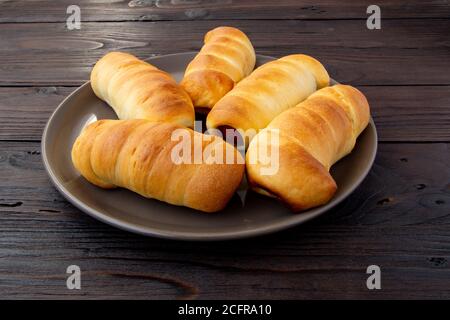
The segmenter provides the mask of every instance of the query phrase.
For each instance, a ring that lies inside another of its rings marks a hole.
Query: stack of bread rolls
[[[355,88],[343,85],[330,86],[330,77],[322,64],[312,57],[301,54],[293,54],[265,64],[254,70],[256,58],[254,49],[248,37],[240,30],[230,27],[219,27],[206,33],[203,47],[188,65],[180,85],[167,73],[128,53],[116,52],[108,53],[97,62],[91,73],[91,85],[95,94],[113,108],[119,120],[100,120],[86,126],[74,143],[72,150],[72,163],[85,179],[101,188],[126,188],[146,197],[207,212],[221,211],[235,193],[246,173],[251,190],[280,200],[296,212],[328,203],[338,187],[328,171],[334,163],[352,151],[358,136],[367,126],[370,116],[369,106],[363,94]],[[194,132],[195,111],[207,114],[206,125],[208,129],[253,130],[257,133],[246,140],[247,152],[243,155],[222,137]],[[264,175],[266,164],[259,151],[263,148],[277,151],[277,171]],[[174,138],[174,133],[190,138],[183,142],[181,156],[191,161],[179,161],[173,157],[180,145]],[[215,161],[218,154],[231,155],[232,162]],[[203,156],[200,162],[193,158],[197,151]],[[276,134],[278,139],[269,139]]]

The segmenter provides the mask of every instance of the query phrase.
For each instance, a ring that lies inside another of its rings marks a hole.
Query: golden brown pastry
[[[181,205],[207,212],[218,211],[225,207],[239,185],[244,173],[244,160],[235,148],[218,137],[205,135],[181,126],[164,122],[153,122],[141,119],[133,120],[99,120],[87,126],[76,140],[72,149],[72,160],[75,167],[88,181],[102,188],[124,187],[148,198],[152,198],[176,205]],[[230,164],[213,162],[219,152],[232,157],[234,161]],[[172,136],[175,132],[183,134],[192,140],[181,139],[179,135]],[[200,152],[200,158],[195,158],[195,152]],[[189,161],[182,162],[183,157]]]
[[[259,67],[246,78],[239,83],[214,106],[207,118],[207,127],[219,129],[230,127],[236,129],[246,130],[253,129],[257,130],[266,127],[272,119],[284,111],[294,106],[305,99],[316,90],[329,85],[330,78],[322,64],[310,56],[299,54],[287,56],[267,63]]]
[[[192,102],[187,94],[168,73],[162,71],[148,63],[137,58],[130,54],[119,52],[110,52],[98,61],[91,72],[91,85],[95,94],[101,99],[107,102],[115,111],[119,119],[146,119],[154,121],[163,121],[175,123],[188,127],[194,127],[195,115]]]
[[[210,31],[205,35],[204,44],[200,51],[187,67],[184,77],[181,84],[189,94],[196,108],[201,111],[203,109],[209,110],[221,98],[229,91],[242,79],[251,73],[254,67],[256,58],[253,46],[247,36],[241,30],[231,27],[219,27]]]
[[[360,91],[353,87],[345,85],[336,85],[319,90],[313,94],[305,101],[279,115],[251,141],[246,155],[248,180],[251,186],[257,191],[280,199],[295,211],[298,211],[325,204],[331,199],[337,188],[335,181],[329,173],[330,166],[353,150],[357,138],[367,125],[370,117],[369,105],[365,97]],[[273,161],[278,160],[277,170],[273,170],[272,174],[262,174],[264,168],[269,166],[261,161],[260,150],[275,150],[269,155],[274,154]],[[273,138],[279,133],[278,140]],[[278,149],[278,157],[275,155]]]

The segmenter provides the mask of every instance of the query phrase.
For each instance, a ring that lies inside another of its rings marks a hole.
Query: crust
[[[367,126],[370,113],[367,101],[360,91],[350,86],[337,85],[319,90],[302,103],[278,116],[252,140],[247,152],[247,174],[250,185],[254,188],[261,188],[280,199],[295,211],[300,211],[327,203],[333,196],[337,187],[335,182],[328,171],[333,164],[344,156],[352,151],[357,137],[363,129]],[[274,175],[264,176],[261,170],[264,166],[258,155],[258,149],[273,145],[267,137],[274,132],[279,132],[279,142],[275,144],[279,151],[279,169]]]
[[[189,94],[196,109],[210,109],[228,92],[234,87],[234,81],[224,73],[213,70],[199,70],[191,73],[182,80],[181,85]]]
[[[206,212],[214,212],[223,209],[238,187],[243,176],[244,170],[244,161],[236,149],[219,138],[214,136],[208,136],[210,140],[204,140],[205,136],[192,130],[168,123],[159,123],[142,120],[100,120],[87,127],[76,140],[72,150],[72,157],[75,168],[91,183],[104,188],[123,187],[138,193],[147,198],[153,198],[176,205],[182,205]],[[195,146],[199,147],[201,152],[205,155],[205,161],[195,164],[192,157],[190,163],[175,164],[171,156],[174,148],[180,141],[170,139],[174,130],[180,130],[191,138],[189,147],[193,158]],[[233,164],[207,163],[206,159],[210,160],[214,150],[221,149],[240,159]],[[200,144],[194,145],[194,137],[200,140]]]
[[[251,165],[250,159],[257,150],[251,146],[257,144],[259,139],[266,139],[267,130],[263,130],[250,144],[247,154],[247,173],[249,184],[253,187],[259,187],[278,198],[287,205],[294,211],[299,211],[323,204],[329,201],[336,191],[337,187],[335,182],[327,170],[314,158],[295,140],[287,136],[280,136],[279,161],[279,169],[277,173],[273,175],[261,175],[261,169],[266,167],[259,162]]]
[[[193,105],[188,94],[175,81],[169,74],[129,54],[120,52],[112,52],[107,54],[98,61],[91,72],[91,85],[95,94],[101,99],[107,102],[114,110],[120,119],[131,119],[140,118],[155,121],[166,121],[193,128],[195,118]]]
[[[234,85],[250,74],[254,67],[256,59],[255,53],[252,44],[246,35],[241,31],[235,28],[229,27],[218,27],[208,32],[205,36],[204,45],[196,56],[188,65],[183,79],[181,83],[183,87],[190,96],[196,108],[211,108],[228,92],[234,87]]]
[[[240,82],[214,106],[208,116],[207,123],[208,128],[216,128],[227,125],[237,129],[246,130],[250,128],[257,130],[266,127],[272,119],[286,110],[293,107],[313,93],[316,89],[329,84],[329,76],[325,69],[318,61],[311,57],[303,55],[290,55],[263,65],[256,69],[246,78]]]

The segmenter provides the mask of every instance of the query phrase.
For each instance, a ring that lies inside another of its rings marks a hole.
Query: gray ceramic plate
[[[45,167],[56,188],[74,205],[93,217],[116,227],[144,235],[183,240],[216,240],[240,238],[270,233],[302,223],[323,213],[335,206],[346,197],[360,184],[371,168],[375,157],[377,146],[376,128],[372,120],[369,125],[359,138],[353,152],[332,167],[332,174],[338,185],[337,193],[329,204],[295,215],[275,200],[250,192],[246,194],[244,206],[240,197],[236,195],[222,212],[211,214],[206,214],[187,208],[174,206],[154,200],[144,198],[125,189],[104,190],[92,185],[79,175],[71,163],[70,155],[73,142],[87,123],[104,118],[117,119],[111,108],[95,96],[89,83],[85,83],[66,98],[52,114],[43,133],[42,152]],[[194,57],[194,53],[182,53],[150,58],[152,64],[172,74],[179,81],[187,64]],[[257,61],[259,65],[274,59],[270,57],[258,55]]]

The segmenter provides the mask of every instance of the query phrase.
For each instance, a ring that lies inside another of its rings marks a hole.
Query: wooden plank
[[[380,141],[450,141],[450,86],[368,86],[359,88],[367,97],[370,103],[372,115],[376,124]]]
[[[367,19],[366,8],[374,2],[369,0],[357,1],[345,0],[341,1],[323,0],[284,0],[280,1],[266,0],[259,1],[245,0],[234,1],[230,0],[212,0],[204,1],[192,0],[188,1],[150,0],[127,0],[123,1],[111,0],[81,0],[75,2],[70,0],[50,1],[37,0],[20,2],[14,1],[6,1],[0,2],[0,22],[64,22],[67,18],[66,10],[68,6],[75,3],[80,7],[83,21],[147,21],[170,20],[255,19]],[[450,14],[450,2],[446,0],[436,0],[424,2],[417,0],[405,2],[390,0],[382,0],[377,2],[381,9],[383,18],[434,18],[438,17],[447,18]]]
[[[0,278],[0,291],[4,298],[217,298],[275,299],[326,298],[450,298],[450,228],[450,172],[447,167],[450,151],[449,144],[380,144],[375,166],[362,185],[336,209],[307,224],[269,236],[239,241],[212,243],[197,243],[170,241],[142,237],[117,230],[94,220],[67,203],[51,185],[42,166],[39,142],[0,142]],[[82,291],[70,291],[65,288],[66,269],[69,264],[78,264],[82,270]],[[382,291],[369,291],[366,287],[366,267],[372,264],[380,265],[382,273]]]
[[[370,225],[377,221],[396,221],[396,224],[407,225],[415,221],[419,224],[424,224],[428,221],[436,221],[439,217],[445,222],[448,217],[450,190],[450,171],[448,167],[448,161],[450,150],[447,143],[435,143],[427,144],[403,143],[389,144],[379,144],[379,150],[375,165],[369,177],[349,201],[343,203],[341,210],[336,211],[337,215],[344,213],[349,214],[349,221],[344,224],[365,225]],[[79,212],[67,204],[49,182],[41,162],[40,147],[40,142],[29,142],[1,141],[0,174],[3,178],[0,182],[1,198],[0,209],[15,212],[20,209],[22,213],[32,213],[40,209],[62,212]],[[404,215],[407,208],[413,208],[422,214],[412,212]],[[328,214],[326,218],[332,218],[333,214]],[[385,186],[381,190],[380,185]],[[16,206],[17,202],[23,202]]]
[[[63,23],[17,24],[3,24],[0,30],[0,55],[1,85],[79,85],[87,79],[92,66],[101,56],[112,50],[129,51],[143,58],[154,55],[197,50],[201,47],[204,33],[218,25],[225,24],[237,26],[248,33],[254,44],[258,53],[276,56],[281,56],[293,53],[306,53],[314,56],[324,63],[333,77],[342,82],[357,85],[450,85],[450,73],[442,71],[450,69],[450,52],[448,48],[448,31],[450,27],[450,19],[439,20],[385,20],[381,30],[367,30],[364,21],[357,20],[333,21],[301,21],[297,20],[257,21],[220,21],[133,22],[99,23],[82,23],[82,30],[68,31]]]
[[[40,140],[46,123],[54,109],[59,105],[65,97],[75,89],[74,87],[0,87],[0,121],[2,124],[0,127],[0,140]]]
[[[449,271],[448,231],[442,226],[436,226],[433,230],[414,227],[376,229],[363,227],[346,228],[305,226],[279,235],[250,240],[216,244],[206,244],[171,242],[139,237],[101,228],[80,229],[75,226],[65,227],[53,225],[40,231],[15,228],[0,237],[5,248],[0,249],[5,257],[0,259],[0,289],[4,299],[73,299],[77,298],[92,299],[194,299],[372,299],[448,299],[450,295],[448,275]],[[374,264],[380,266],[382,278],[382,290],[366,290],[366,267]],[[81,290],[67,290],[66,285],[66,268],[74,263],[81,268]],[[316,233],[327,236],[326,240],[317,237]]]
[[[450,141],[450,90],[450,86],[369,86],[360,88],[367,96],[372,108],[372,114],[376,123],[380,141]],[[59,103],[71,92],[76,88],[72,87],[28,87],[24,88],[12,87],[0,87],[0,121],[2,125],[0,129],[0,140],[40,140],[44,126],[50,115]]]

